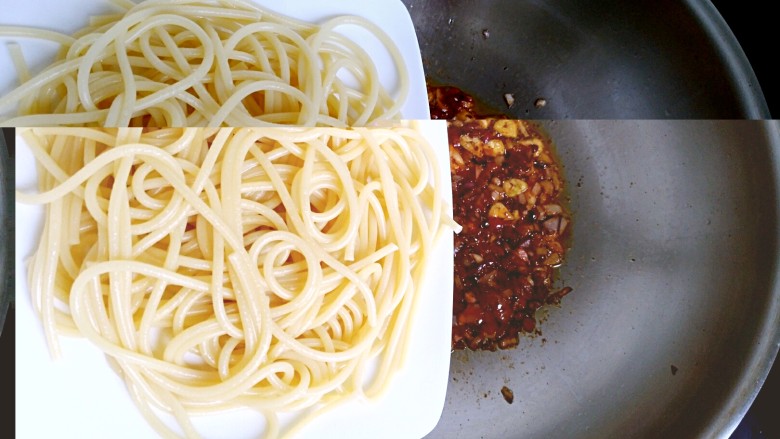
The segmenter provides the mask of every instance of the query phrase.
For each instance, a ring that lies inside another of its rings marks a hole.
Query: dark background
[[[779,38],[777,16],[762,7],[758,7],[758,1],[713,0],[712,2],[726,21],[742,47],[757,77],[768,104],[773,119],[780,119],[780,69],[777,62],[777,56],[778,52],[775,45]]]
[[[0,356],[4,361],[2,371],[5,377],[15,377],[15,310],[10,304],[5,320],[0,342]],[[15,379],[0,380],[0,402],[3,407],[15,407],[14,401],[15,395]],[[12,161],[8,175],[4,175],[0,171],[0,178],[4,177],[6,192],[5,197],[8,201],[9,217],[13,218],[13,207],[14,203],[10,202],[13,196],[13,187],[14,179]],[[2,132],[6,141],[9,156],[13,158],[14,128],[2,128]],[[9,269],[6,275],[7,279],[0,279],[0,289],[3,285],[14,294],[13,269]],[[12,416],[6,416],[3,425],[0,429],[0,436],[11,437],[6,433],[14,433],[14,423],[6,421]],[[13,249],[0,249],[0,251],[7,251],[6,256],[13,262]],[[5,151],[0,150],[0,154],[6,154]],[[12,240],[9,245],[14,245]],[[10,268],[14,265],[11,261]],[[7,225],[0,225],[1,228]]]
[[[754,7],[758,2],[725,0],[712,0],[736,36],[753,68],[768,104],[772,118],[780,120],[780,67],[773,64],[777,50],[774,44],[778,39],[777,24],[773,13]],[[763,439],[780,438],[780,417],[777,412],[780,405],[780,366],[776,362],[761,390],[747,414],[731,438],[736,439]],[[15,309],[10,308],[5,321],[5,326],[0,341],[0,353],[5,360],[3,371],[8,376],[15,376],[14,354],[15,346]],[[9,387],[9,381],[5,380],[2,388],[2,406],[7,407],[14,403],[14,389]],[[13,129],[3,129],[9,148],[9,154],[13,157]],[[13,185],[12,172],[9,186]],[[3,424],[12,427],[12,422]],[[13,269],[8,275],[13,277]]]

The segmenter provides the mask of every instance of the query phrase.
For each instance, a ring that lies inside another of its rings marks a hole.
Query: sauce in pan
[[[452,341],[452,349],[494,350],[510,348],[518,345],[520,334],[537,332],[536,312],[542,305],[557,304],[572,288],[556,289],[553,284],[555,271],[564,261],[566,236],[571,218],[561,204],[564,182],[549,141],[532,122],[491,117],[475,119],[474,100],[460,90],[449,87],[439,87],[429,93],[432,118],[450,118],[448,129],[455,219],[464,229],[455,236],[455,265]]]

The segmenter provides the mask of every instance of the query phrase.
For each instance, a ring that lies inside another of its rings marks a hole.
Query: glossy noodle
[[[438,235],[456,228],[437,188],[441,180],[431,147],[415,126],[399,124],[386,128],[330,128],[158,129],[31,128],[22,131],[38,162],[40,192],[34,194],[17,192],[17,202],[46,204],[46,218],[38,249],[28,263],[32,299],[54,355],[59,355],[57,337],[63,334],[84,337],[102,349],[148,421],[164,437],[198,437],[190,417],[242,407],[254,408],[266,418],[266,437],[292,433],[304,423],[295,423],[290,430],[279,422],[279,414],[300,411],[310,417],[347,398],[380,396],[403,361],[426,261]],[[174,414],[178,427],[162,422],[158,411]]]
[[[316,25],[295,20],[240,0],[147,0],[138,4],[126,1],[116,3],[124,10],[119,14],[94,17],[90,25],[71,36],[51,31],[14,26],[0,26],[0,36],[16,38],[35,38],[57,42],[62,48],[53,63],[35,75],[30,75],[18,44],[8,45],[21,83],[0,99],[0,124],[8,126],[146,126],[165,127],[294,125],[303,126],[364,126],[374,121],[400,119],[400,111],[409,91],[408,74],[400,51],[383,31],[368,20],[355,16],[337,16]],[[345,27],[359,28],[380,42],[392,58],[398,79],[397,89],[391,93],[383,87],[375,64],[363,48],[340,32]]]

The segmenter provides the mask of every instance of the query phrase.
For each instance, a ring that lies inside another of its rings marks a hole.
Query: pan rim
[[[711,0],[689,0],[685,2],[689,9],[707,35],[717,46],[724,59],[724,63],[732,77],[733,82],[737,85],[738,97],[745,102],[745,108],[747,112],[746,119],[771,119],[771,114],[763,92],[754,70],[748,58],[730,27]]]

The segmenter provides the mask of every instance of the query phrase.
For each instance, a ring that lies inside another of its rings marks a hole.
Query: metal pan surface
[[[767,375],[778,350],[777,231],[777,124],[733,122],[617,122],[584,121],[547,123],[569,179],[575,212],[575,240],[562,280],[576,289],[542,326],[544,336],[529,340],[515,352],[454,354],[448,400],[442,417],[431,437],[727,437],[741,419]],[[405,0],[417,31],[427,78],[431,83],[456,86],[475,96],[489,110],[530,119],[766,119],[771,116],[755,74],[734,35],[711,2],[700,0],[619,2],[615,1]],[[505,385],[516,393],[513,405],[506,404],[499,391]],[[508,107],[505,95],[511,95],[515,103]]]
[[[550,308],[541,326],[542,335],[526,339],[514,350],[491,352],[459,351],[453,354],[447,398],[442,417],[429,438],[480,438],[728,437],[747,410],[767,374],[780,346],[780,288],[778,250],[778,195],[780,191],[780,121],[563,120],[541,122],[557,147],[567,180],[573,215],[573,243],[559,281],[574,288],[559,308]],[[503,386],[514,391],[514,401],[509,405],[500,393]]]
[[[525,1],[501,0],[404,0],[417,30],[426,76],[434,83],[456,86],[470,93],[489,108],[523,118],[546,119],[675,119],[686,118],[709,119],[769,119],[769,111],[754,72],[732,32],[711,2],[702,0],[618,1],[601,0],[582,2],[573,0]],[[511,95],[515,103],[508,107],[504,95]],[[540,97],[547,105],[536,105]]]

